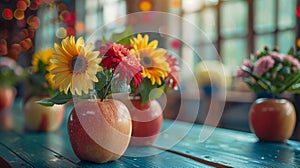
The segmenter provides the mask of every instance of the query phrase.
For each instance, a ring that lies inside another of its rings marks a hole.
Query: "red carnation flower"
[[[141,75],[142,67],[139,62],[135,56],[131,55],[128,48],[122,45],[118,44],[113,44],[109,43],[108,45],[101,48],[100,49],[105,57],[102,61],[103,66],[109,69],[113,68],[113,74],[117,73],[118,71],[120,74],[119,81],[123,81],[126,77],[127,83],[128,84],[130,84],[131,78],[133,78],[134,84],[135,88],[136,87],[141,83],[142,77]]]

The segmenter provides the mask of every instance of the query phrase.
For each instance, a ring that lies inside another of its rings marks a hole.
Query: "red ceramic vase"
[[[64,105],[44,106],[36,103],[36,101],[38,101],[44,99],[44,97],[32,97],[28,99],[24,105],[24,109],[25,123],[26,129],[30,131],[44,131],[42,132],[54,131],[58,129],[61,125],[63,121],[65,112],[65,108]]]
[[[3,112],[9,110],[9,109],[12,105],[13,104],[16,93],[16,92],[15,88],[10,87],[6,86],[0,86],[0,112]]]
[[[283,142],[290,138],[293,132],[295,126],[296,120],[296,116],[295,109],[292,103],[285,99],[271,99],[261,98],[263,99],[258,99],[252,104],[249,115],[250,125],[251,130],[255,133],[258,138],[263,141],[268,141]]]
[[[162,126],[163,118],[163,111],[160,105],[157,100],[152,100],[142,105],[141,100],[142,99],[128,99],[126,100],[122,100],[127,107],[130,113],[132,120],[132,132],[131,136],[130,145],[135,146],[148,146],[153,144],[158,137]]]
[[[85,100],[80,102],[76,103],[73,109],[70,114],[68,121],[68,132],[69,138],[74,152],[79,159],[92,162],[99,163],[104,163],[110,161],[115,160],[119,158],[123,155],[129,144],[132,127],[130,115],[128,110],[124,104],[119,101],[114,100],[94,101]]]

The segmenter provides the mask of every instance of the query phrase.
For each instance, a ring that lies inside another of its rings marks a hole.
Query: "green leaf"
[[[99,82],[95,83],[95,89],[97,90],[101,90],[105,87],[107,80],[107,76],[102,70],[100,73],[99,71],[96,75],[98,79],[98,81]]]
[[[150,80],[146,78],[146,79],[144,78],[141,83],[139,87],[140,87],[141,97],[142,101],[142,105],[148,102],[150,99],[149,95],[152,89],[156,88],[154,87],[156,86],[152,85]]]
[[[245,78],[247,79],[244,79],[244,81],[248,86],[249,88],[257,93],[258,93],[262,92],[267,91],[259,85],[260,84],[254,83],[249,79]]]
[[[256,58],[254,54],[250,54],[250,60],[252,64],[255,62]]]
[[[46,99],[38,101],[36,103],[46,106],[53,106],[55,104],[64,104],[71,100],[73,97],[71,93],[69,91],[68,94],[66,94],[62,92],[61,92],[59,93],[55,96],[49,99]]]
[[[295,52],[294,54],[294,48],[292,46],[288,52],[288,55],[294,56]]]
[[[298,74],[288,76],[288,77],[284,80],[288,82],[287,84],[283,86],[280,90],[277,91],[280,93],[281,93],[287,90],[288,91],[290,91],[288,90],[294,86],[292,85],[295,85],[300,82],[300,73],[296,73]],[[284,81],[283,83],[285,83]]]
[[[271,83],[263,78],[261,78],[261,79],[257,81],[257,84],[263,88],[264,90],[268,90],[272,91],[272,87]]]
[[[155,89],[151,91],[149,95],[149,99],[152,100],[153,100],[157,99],[161,97],[165,91],[165,85],[163,85],[157,88],[153,88]]]
[[[45,75],[47,73],[46,66],[48,65],[44,64],[40,59],[38,62],[38,71],[41,75]]]
[[[300,83],[298,83],[292,86],[292,87],[287,90],[287,91],[295,93],[298,93],[299,95],[300,91]]]
[[[113,42],[115,42],[119,44],[126,45],[130,45],[130,40],[132,37],[133,32],[131,28],[127,27],[123,32],[118,33],[114,33],[111,38]]]
[[[266,90],[270,90],[270,91],[272,90],[272,86],[270,82],[267,80],[259,76],[254,75],[248,67],[244,66],[242,66],[241,69],[255,79],[253,80],[256,80],[257,84],[261,86],[262,88]]]

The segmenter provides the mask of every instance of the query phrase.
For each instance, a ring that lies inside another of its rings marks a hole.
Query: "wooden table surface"
[[[13,118],[13,128],[10,130],[0,130],[0,155],[3,159],[0,159],[0,168],[4,167],[4,161],[6,161],[13,167],[281,167],[285,168],[292,167],[300,167],[300,143],[296,141],[288,141],[284,143],[259,142],[254,134],[224,129],[219,128],[215,129],[210,137],[203,142],[199,140],[199,135],[205,126],[170,120],[164,120],[162,134],[153,146],[140,148],[129,147],[126,153],[119,160],[103,164],[97,164],[81,161],[77,158],[73,152],[68,138],[66,126],[66,120],[72,107],[67,108],[66,118],[60,130],[49,133],[37,133],[25,131],[22,110],[22,102],[17,100],[11,111],[11,115]],[[178,143],[170,148],[170,144],[178,140]],[[213,128],[205,127],[207,131]],[[155,153],[154,156],[149,154]],[[134,153],[135,156],[130,155]],[[144,156],[148,154],[151,156]]]

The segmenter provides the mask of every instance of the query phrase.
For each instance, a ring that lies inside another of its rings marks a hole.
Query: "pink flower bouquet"
[[[283,54],[279,53],[277,49],[270,51],[268,47],[265,47],[264,51],[259,52],[255,55],[253,55],[249,58],[245,59],[244,62],[237,72],[237,77],[242,78],[248,85],[250,89],[257,93],[267,93],[271,94],[275,96],[284,92],[300,93],[300,68],[299,55],[294,54],[294,49],[291,49],[288,54]]]

